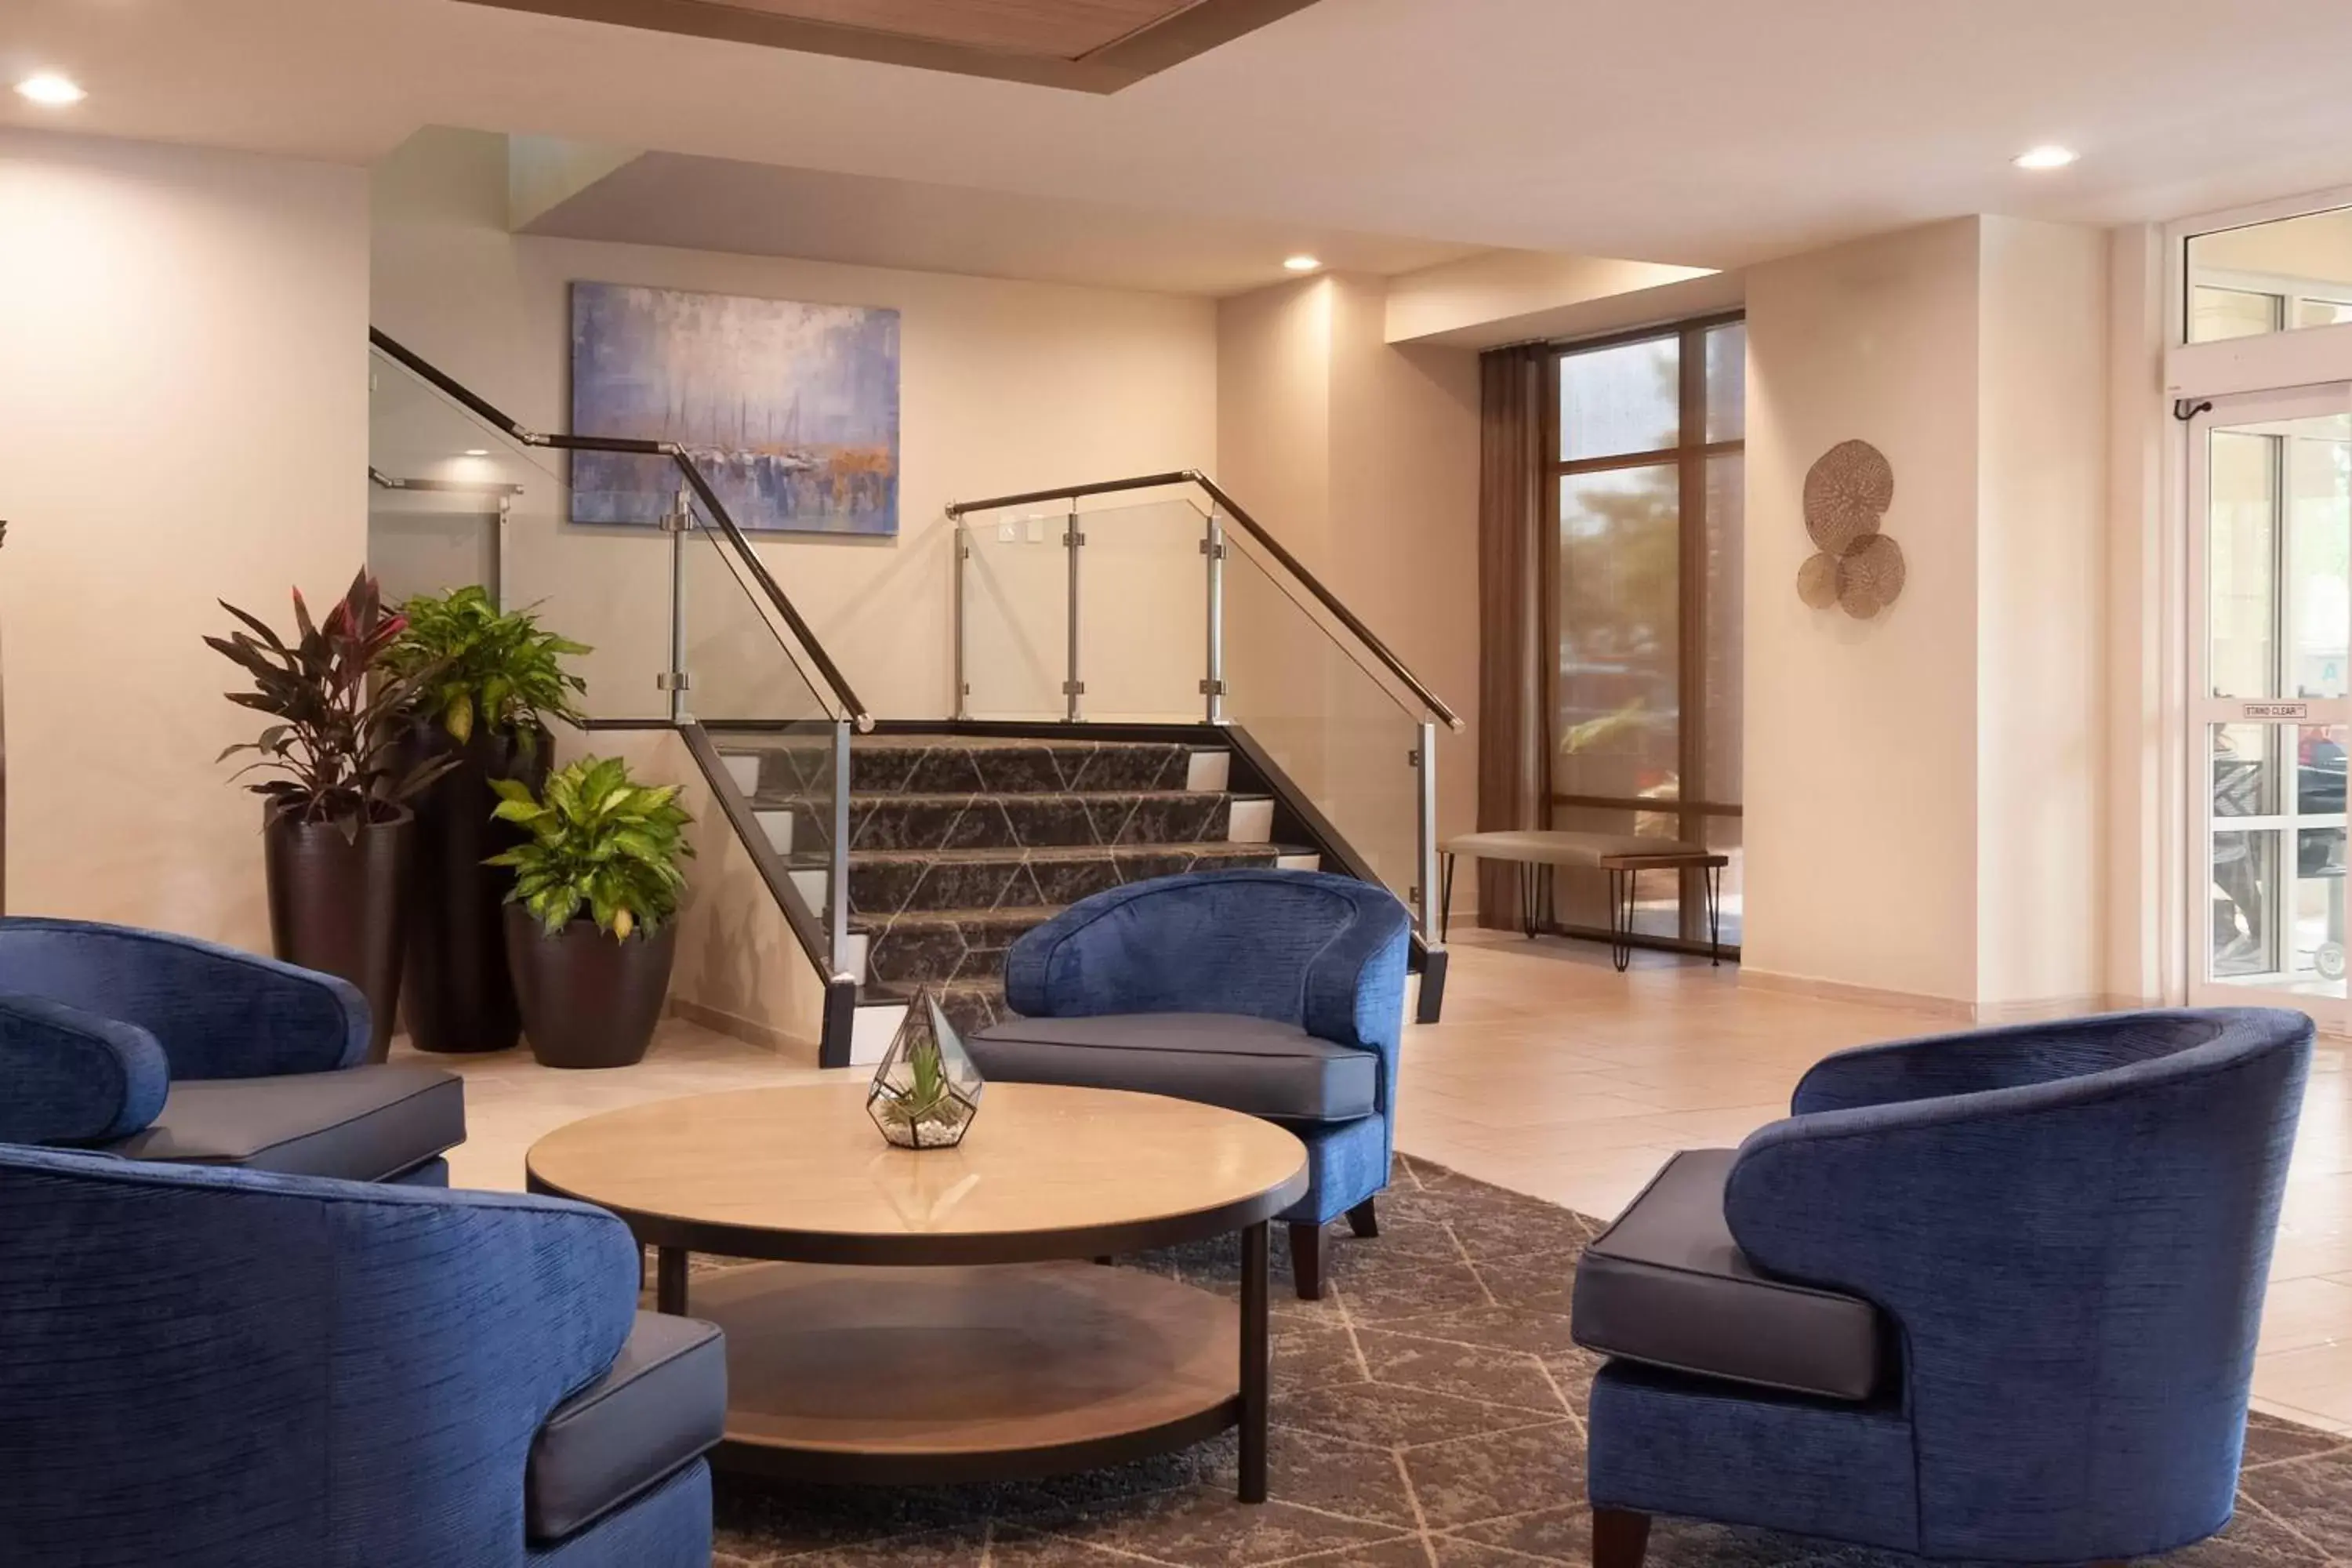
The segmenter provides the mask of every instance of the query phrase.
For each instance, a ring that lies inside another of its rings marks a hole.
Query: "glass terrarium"
[[[977,1113],[985,1083],[932,991],[919,989],[873,1079],[866,1103],[869,1115],[892,1146],[914,1150],[954,1147],[960,1143]]]

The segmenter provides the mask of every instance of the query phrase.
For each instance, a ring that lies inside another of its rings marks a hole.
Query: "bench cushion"
[[[536,1542],[566,1537],[663,1480],[717,1444],[723,1435],[728,1397],[723,1333],[715,1325],[691,1319],[642,1312],[607,1375],[555,1408],[535,1436],[527,1463],[525,1498],[527,1534]]]
[[[1699,845],[1659,837],[1625,836],[1576,831],[1524,829],[1486,831],[1455,837],[1441,847],[1445,855],[1572,867],[1598,867],[1616,858],[1704,860],[1717,853]]]
[[[1724,1185],[1738,1152],[1721,1148],[1678,1153],[1583,1255],[1573,1290],[1572,1336],[1587,1349],[1654,1366],[1849,1401],[1866,1400],[1876,1388],[1882,1363],[1882,1332],[1877,1310],[1861,1299],[1765,1278],[1753,1268],[1734,1241],[1723,1215]]]
[[[1381,1060],[1373,1052],[1321,1039],[1293,1025],[1246,1016],[1207,1013],[1156,1013],[1054,1018],[1014,1018],[985,1029],[965,1042],[973,1060],[987,1078],[1156,1093],[1271,1119],[1318,1123],[1351,1122],[1374,1113]]]
[[[173,1081],[162,1111],[145,1130],[107,1146],[110,1152],[136,1159],[240,1166],[285,1173],[379,1182],[427,1163],[465,1139],[462,1079],[436,1068],[413,1064],[385,1064],[306,1074],[240,1079]]]

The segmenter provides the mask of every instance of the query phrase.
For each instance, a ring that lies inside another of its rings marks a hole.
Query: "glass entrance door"
[[[2352,718],[2352,389],[2228,399],[2199,415],[2190,426],[2191,781],[2190,999],[2203,1005],[2262,1001],[2301,1007],[2339,1030],[2347,1023],[2347,760]]]

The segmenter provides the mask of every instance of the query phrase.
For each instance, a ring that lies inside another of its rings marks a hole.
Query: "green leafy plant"
[[[583,721],[574,698],[585,689],[584,679],[563,669],[562,658],[589,654],[592,648],[541,628],[533,611],[500,612],[484,587],[470,584],[443,595],[418,595],[401,605],[406,626],[388,649],[385,663],[398,676],[421,676],[415,704],[462,746],[478,727],[512,731],[526,756],[531,754],[546,719]]]
[[[438,670],[427,663],[370,681],[406,624],[400,615],[384,613],[376,579],[362,568],[341,600],[315,623],[299,589],[291,594],[297,634],[290,643],[256,616],[221,601],[245,629],[203,640],[253,677],[254,690],[226,692],[227,700],[275,718],[256,741],[229,746],[216,761],[247,752],[258,754],[236,777],[259,770],[281,775],[246,786],[265,798],[267,819],[333,824],[352,842],[363,824],[392,819],[402,805],[454,764],[455,758],[434,759],[408,769],[400,766],[399,740],[405,712]]]
[[[633,783],[622,760],[587,757],[551,773],[542,797],[514,779],[490,781],[500,798],[494,817],[517,825],[530,836],[527,841],[485,862],[516,869],[516,884],[509,898],[525,907],[549,934],[557,934],[585,907],[598,928],[623,941],[640,929],[649,935],[674,915],[685,880],[677,862],[694,852],[681,832],[693,818],[676,804],[677,785],[647,786]]]
[[[962,1119],[966,1108],[950,1094],[949,1080],[938,1041],[928,1036],[913,1044],[906,1058],[910,1080],[902,1088],[893,1089],[879,1098],[884,1115],[891,1121],[909,1131],[929,1123],[950,1127]]]

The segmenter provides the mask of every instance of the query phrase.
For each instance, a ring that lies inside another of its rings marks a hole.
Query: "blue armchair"
[[[365,1000],[344,980],[186,937],[88,921],[0,918],[0,1142],[89,1147],[142,1159],[236,1165],[305,1174],[446,1184],[446,1151],[464,1139],[462,1081],[423,1065],[363,1065],[371,1026]]]
[[[1132,884],[1087,898],[1019,938],[1007,957],[1006,998],[1018,1017],[983,1030],[967,1044],[984,1075],[1006,1080],[1064,1083],[1156,1092],[1264,1116],[1291,1128],[1307,1146],[1311,1184],[1305,1199],[1286,1214],[1297,1294],[1311,1300],[1322,1294],[1322,1227],[1344,1213],[1360,1237],[1378,1234],[1374,1196],[1388,1184],[1410,922],[1405,908],[1382,888],[1329,874],[1254,869],[1180,875]]]
[[[707,1568],[711,1547],[709,1474],[700,1454],[718,1437],[726,1397],[722,1344],[709,1325],[636,1313],[639,1248],[619,1220],[587,1205],[509,1194],[451,1192],[146,1163],[68,1152],[0,1146],[0,1560],[16,1568]]]
[[[1739,1149],[1681,1154],[1588,1251],[1575,1287],[1575,1336],[1611,1356],[1592,1385],[1588,1458],[1596,1564],[1637,1565],[1654,1513],[1763,1527],[1948,1560],[2087,1563],[2160,1552],[2211,1535],[2231,1519],[2267,1268],[2312,1046],[2313,1026],[2299,1013],[2235,1010],[2130,1014],[1983,1031],[1846,1052],[1822,1061],[1800,1082],[1790,1118],[1759,1130]]]

